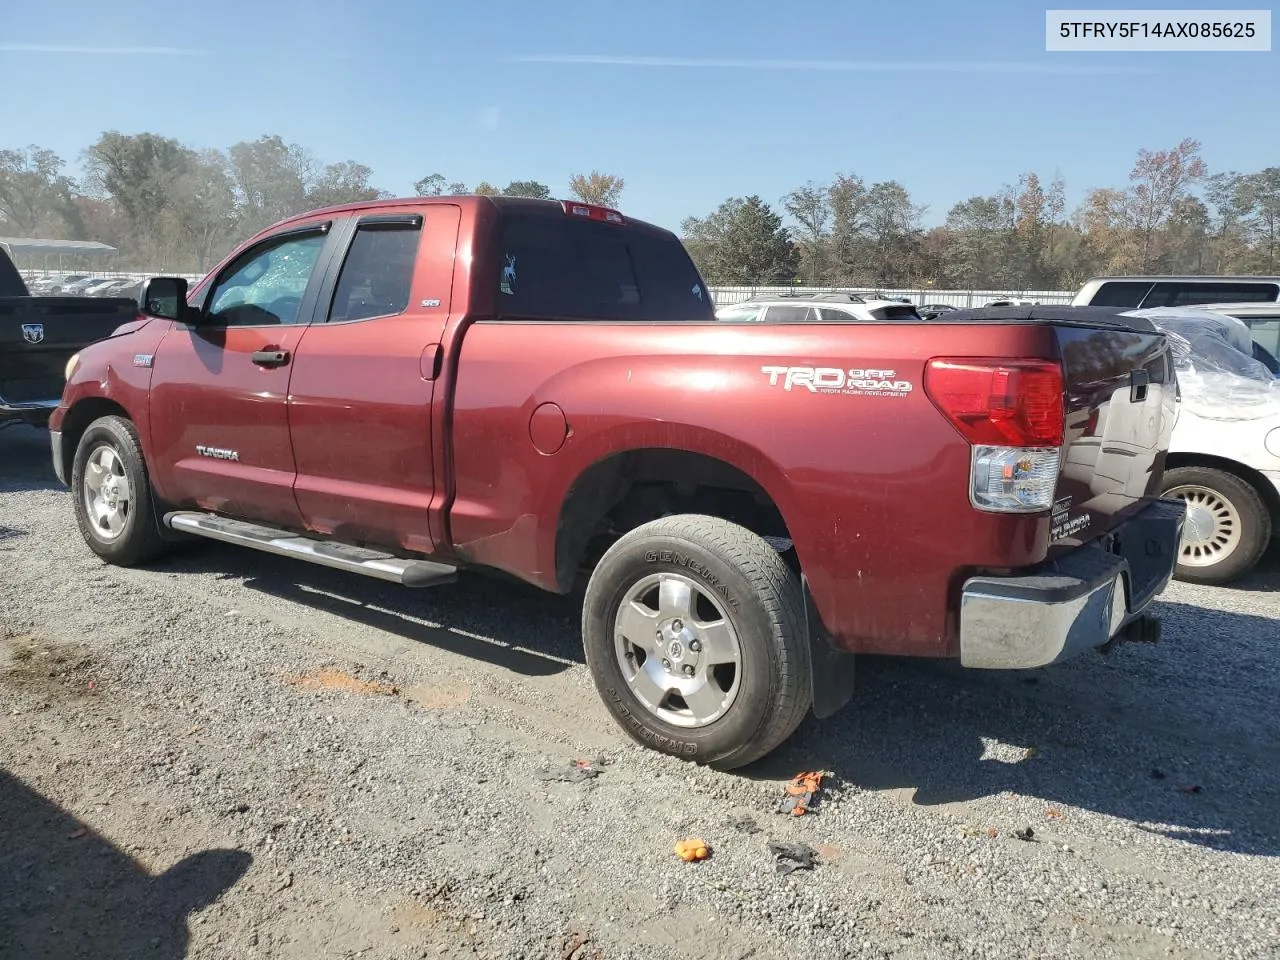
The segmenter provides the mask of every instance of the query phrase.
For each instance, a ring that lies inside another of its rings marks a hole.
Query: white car
[[[1280,298],[1280,277],[1256,276],[1168,276],[1111,276],[1090,278],[1080,289],[1072,300],[1074,306],[1104,306],[1128,309],[1172,307],[1241,302],[1275,304]]]
[[[1274,341],[1280,337],[1280,304],[1249,303],[1132,310],[1165,331],[1171,338],[1181,399],[1179,417],[1172,434],[1163,482],[1164,495],[1183,498],[1189,508],[1175,577],[1198,583],[1224,583],[1238,578],[1254,567],[1280,531],[1280,379],[1275,374]]]
[[[782,322],[851,322],[918,321],[922,319],[913,305],[894,300],[878,299],[865,299],[855,294],[831,292],[817,294],[760,296],[740,303],[718,307],[716,311],[716,319],[731,322],[753,321]]]

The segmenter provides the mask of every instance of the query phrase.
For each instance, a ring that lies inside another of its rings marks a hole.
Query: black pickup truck
[[[72,356],[90,343],[108,337],[116,328],[134,319],[137,313],[137,301],[123,298],[55,297],[33,297],[4,249],[0,247],[0,428],[20,421],[42,428],[60,399],[65,381],[65,367]]]

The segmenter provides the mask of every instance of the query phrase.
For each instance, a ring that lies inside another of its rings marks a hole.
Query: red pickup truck
[[[586,577],[582,630],[587,662],[606,706],[634,739],[669,753],[728,769],[755,760],[785,741],[810,710],[825,717],[848,702],[855,653],[957,658],[970,668],[1034,668],[1128,639],[1155,640],[1159,624],[1146,611],[1173,571],[1185,507],[1157,496],[1177,400],[1167,339],[1146,322],[1103,308],[1004,308],[962,322],[717,322],[710,293],[679,240],[672,233],[590,204],[510,198],[453,197],[375,202],[316,211],[273,226],[238,249],[188,294],[184,280],[156,277],[143,287],[140,316],[73,359],[51,429],[54,468],[71,489],[83,539],[105,561],[129,566],[156,558],[172,540],[201,536],[419,587],[448,583],[460,569],[501,572],[561,594]]]

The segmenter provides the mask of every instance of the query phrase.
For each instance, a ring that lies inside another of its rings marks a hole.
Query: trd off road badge
[[[773,387],[781,386],[784,391],[804,389],[812,393],[835,394],[847,396],[906,397],[915,389],[910,381],[898,378],[894,369],[791,366],[761,366],[761,372],[769,376],[769,384]]]

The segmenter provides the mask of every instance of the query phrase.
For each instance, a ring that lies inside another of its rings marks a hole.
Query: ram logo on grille
[[[38,344],[44,341],[44,328],[43,324],[37,323],[23,323],[21,327],[23,338],[26,342],[33,344]]]

